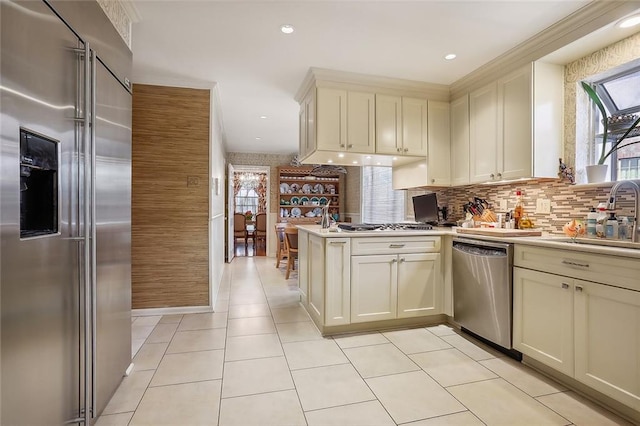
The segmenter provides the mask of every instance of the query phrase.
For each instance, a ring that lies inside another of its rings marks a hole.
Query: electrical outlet
[[[537,199],[536,202],[536,213],[541,214],[547,214],[551,213],[551,204],[549,199]]]
[[[499,211],[503,212],[507,212],[508,208],[507,200],[500,200],[499,205]]]

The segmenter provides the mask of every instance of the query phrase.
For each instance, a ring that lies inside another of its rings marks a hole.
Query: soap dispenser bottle
[[[595,209],[596,208],[592,207],[587,215],[587,221],[586,230],[587,236],[591,238],[595,238],[596,236],[596,229],[598,214]]]
[[[611,212],[609,217],[606,223],[606,230],[605,232],[606,238],[611,239],[618,239],[618,222],[614,212]]]

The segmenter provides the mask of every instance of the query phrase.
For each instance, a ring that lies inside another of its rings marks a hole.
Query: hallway
[[[496,425],[500,424],[551,425],[625,425],[629,423],[558,384],[444,325],[422,328],[377,332],[323,339],[299,302],[296,272],[289,281],[284,281],[284,268],[274,268],[274,259],[266,257],[239,257],[226,267],[215,313],[142,317],[134,318],[132,324],[135,356],[133,373],[125,379],[98,422],[97,426],[140,425],[433,425]]]

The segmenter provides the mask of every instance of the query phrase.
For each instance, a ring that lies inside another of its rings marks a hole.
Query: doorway
[[[228,209],[228,214],[232,221],[229,231],[229,249],[233,252],[232,256],[267,256],[267,251],[269,199],[270,168],[261,166],[249,166],[235,165],[230,167],[229,188],[230,193]]]

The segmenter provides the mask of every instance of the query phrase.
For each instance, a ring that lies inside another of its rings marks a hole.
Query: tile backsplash
[[[449,219],[456,220],[464,218],[463,205],[469,201],[475,196],[485,199],[490,203],[494,211],[500,213],[500,201],[507,200],[507,212],[514,209],[516,198],[516,190],[521,190],[524,204],[525,213],[533,220],[536,227],[552,233],[561,233],[563,224],[572,219],[585,219],[590,207],[596,207],[599,202],[606,202],[610,191],[611,183],[599,185],[572,185],[563,181],[540,179],[497,185],[472,185],[434,190],[437,194],[439,207],[447,206],[449,211]],[[633,191],[625,187],[620,190],[617,199],[617,216],[635,217]],[[536,214],[536,202],[538,198],[551,200],[551,214]],[[432,191],[417,189],[408,191],[407,204],[407,216],[413,219],[413,209],[411,197]]]

